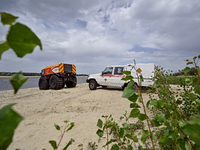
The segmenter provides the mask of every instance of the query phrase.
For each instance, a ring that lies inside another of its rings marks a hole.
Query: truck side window
[[[103,74],[112,74],[113,68],[114,67],[107,67],[103,72]]]
[[[115,67],[114,74],[117,75],[123,75],[123,71],[124,67]]]

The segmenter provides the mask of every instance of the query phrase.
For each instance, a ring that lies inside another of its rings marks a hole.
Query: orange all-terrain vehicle
[[[76,72],[76,66],[72,64],[71,64],[59,63],[61,64],[51,65],[53,66],[48,66],[41,71],[41,76],[39,80],[39,86],[40,90],[45,90],[50,88],[53,89],[60,89],[64,87],[66,85],[68,87],[75,87],[77,83]]]

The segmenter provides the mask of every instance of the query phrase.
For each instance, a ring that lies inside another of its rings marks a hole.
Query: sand
[[[15,131],[15,133],[12,144],[9,146],[8,150],[11,150],[19,148],[21,150],[41,150],[44,148],[48,150],[52,149],[50,143],[49,145],[49,140],[54,140],[59,141],[60,137],[60,131],[57,131],[54,126],[55,123],[61,126],[63,130],[65,123],[62,121],[68,120],[75,123],[74,128],[65,135],[58,149],[62,149],[71,138],[72,138],[76,141],[67,149],[72,150],[79,150],[82,148],[86,150],[88,149],[88,142],[96,142],[99,150],[107,148],[101,148],[106,142],[105,138],[98,142],[99,137],[95,134],[98,128],[96,125],[99,118],[103,115],[108,115],[112,114],[113,118],[119,123],[124,123],[119,119],[126,111],[130,112],[131,109],[129,108],[130,102],[126,99],[121,97],[123,92],[121,89],[107,89],[99,88],[93,91],[88,88],[88,84],[79,84],[74,88],[64,88],[60,90],[39,90],[39,88],[20,89],[18,93],[14,95],[12,90],[8,91],[0,91],[0,108],[8,104],[12,103],[16,103],[16,105],[12,107],[20,114],[25,118],[19,125]],[[143,97],[146,103],[149,99],[149,96],[143,92]]]

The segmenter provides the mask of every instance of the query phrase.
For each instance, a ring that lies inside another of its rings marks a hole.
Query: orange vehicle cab
[[[60,89],[64,87],[66,85],[68,87],[75,87],[77,83],[76,72],[76,66],[72,64],[59,63],[54,65],[48,66],[45,68],[41,70],[41,75],[38,85],[39,83],[39,87],[41,90],[45,90],[50,88],[53,89]]]

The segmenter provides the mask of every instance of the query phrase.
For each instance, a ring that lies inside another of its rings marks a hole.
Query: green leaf
[[[168,137],[169,138],[173,140],[176,140],[178,137],[178,133],[173,131],[171,132],[170,133]]]
[[[152,120],[153,125],[156,127],[158,127],[162,125],[163,124],[161,124],[157,121],[156,120]]]
[[[12,75],[10,79],[10,83],[11,83],[14,89],[14,94],[16,94],[20,87],[26,82],[28,78],[25,78],[22,74],[22,72],[19,72],[19,73]]]
[[[133,138],[131,134],[126,134],[125,136],[130,139],[133,140]]]
[[[12,24],[18,17],[12,15],[8,13],[2,12],[1,15],[1,21],[3,25],[12,25]]]
[[[188,142],[187,140],[185,143],[185,146],[186,150],[192,150],[191,146]]]
[[[159,113],[154,117],[154,121],[155,120],[159,122],[163,122],[164,121],[165,115],[163,113]]]
[[[128,128],[129,126],[129,124],[128,123],[124,123],[122,124],[124,128]]]
[[[185,81],[186,84],[188,85],[192,84],[192,80],[190,78],[186,78]]]
[[[143,130],[141,133],[142,137],[141,138],[142,143],[144,144],[146,140],[149,135],[149,131],[147,130]]]
[[[122,97],[126,98],[130,98],[132,95],[133,97],[134,91],[130,86],[129,88],[128,86],[124,89]]]
[[[140,110],[138,109],[132,109],[132,110],[129,117],[131,117],[135,118],[139,116],[140,114]]]
[[[8,146],[9,146],[12,141],[12,140],[14,133],[14,132],[18,125],[23,119],[23,117],[21,116],[16,112],[12,109],[12,106],[15,104],[11,104],[7,105],[0,109],[0,149],[2,150],[6,150]]]
[[[151,99],[149,105],[152,105],[157,106],[157,100],[156,99],[152,99],[152,101]]]
[[[160,100],[158,100],[157,103],[157,108],[163,108],[165,106],[166,102],[166,100],[162,99]]]
[[[126,77],[121,79],[122,80],[127,81],[133,79],[133,77],[129,75],[127,76]]]
[[[134,138],[133,136],[133,141],[136,142],[138,142],[138,138],[135,136]]]
[[[130,108],[142,108],[136,103],[131,103],[130,106]]]
[[[60,130],[60,126],[55,124],[54,125],[57,130]]]
[[[157,140],[157,136],[153,134],[152,133],[152,138],[154,141]]]
[[[66,120],[65,119],[64,123],[68,123],[70,121]]]
[[[123,75],[124,74],[128,76],[131,75],[131,71],[123,71]]]
[[[42,45],[39,38],[26,26],[22,24],[18,23],[15,23],[17,24],[11,26],[7,36],[7,40],[8,44],[14,51],[18,57],[22,57],[27,54],[30,53],[32,53],[34,48],[38,45],[42,51]]]
[[[149,117],[144,114],[140,114],[138,117],[140,121],[142,121],[148,118]]]
[[[164,124],[165,126],[170,127],[170,123],[166,120],[165,119]]]
[[[102,137],[103,135],[103,131],[99,129],[98,129],[96,133],[99,137]]]
[[[107,145],[112,144],[110,143],[117,141],[112,139],[105,144]]]
[[[200,85],[197,85],[194,89],[195,93],[200,94]]]
[[[178,123],[180,127],[184,127],[186,124],[186,122],[184,121],[179,121],[179,123]]]
[[[124,128],[120,128],[119,137],[122,138],[124,134]]]
[[[7,42],[3,42],[5,43],[0,44],[0,59],[1,61],[1,56],[3,53],[4,52],[8,50],[10,48]]]
[[[111,150],[119,150],[119,148],[117,144],[113,144],[115,145],[112,145]]]
[[[144,79],[142,75],[140,75],[140,81],[143,82],[144,82]]]
[[[133,150],[133,147],[130,145],[128,145],[127,150]]]
[[[191,139],[195,142],[196,142],[196,144],[200,145],[200,132],[199,128],[200,130],[200,126],[198,122],[198,121],[195,123],[190,123],[190,122],[185,125],[183,130],[185,134],[189,135]]]
[[[56,141],[52,141],[54,140],[50,141],[49,142],[54,150],[58,149],[57,148],[57,146]]]
[[[196,56],[192,58],[194,59],[192,60],[194,60],[198,57]]]
[[[183,101],[179,100],[177,100],[176,103],[180,105],[180,103],[181,105]]]
[[[165,117],[167,119],[171,118],[170,117],[170,114],[166,114]]]
[[[150,99],[146,104],[146,107],[149,108],[150,103]]]
[[[186,150],[185,147],[185,143],[186,141],[182,139],[178,139],[177,141],[182,150]]]
[[[187,75],[191,69],[190,67],[186,67],[183,71],[185,75]]]
[[[128,98],[128,100],[132,102],[136,102],[138,98],[138,95],[134,93],[131,97]]]
[[[176,119],[172,119],[171,122],[172,125],[174,125],[178,123],[178,121]]]
[[[142,145],[138,146],[138,150],[143,150],[142,146],[140,146]]]
[[[102,128],[103,123],[101,119],[98,119],[97,126],[100,128]]]
[[[192,62],[187,62],[187,65],[192,64],[194,63]]]
[[[198,98],[197,97],[195,94],[191,93],[190,92],[189,98],[193,101],[194,101]]]
[[[63,149],[63,150],[67,150],[67,149],[72,143],[73,141],[74,143],[74,139],[71,139],[68,143]]]
[[[121,116],[120,119],[121,120],[125,118]]]
[[[66,132],[68,132],[70,130],[74,127],[74,122],[72,122],[71,124],[70,122],[70,127],[68,128]]]
[[[170,141],[170,140],[167,136],[163,135],[165,136],[160,137],[159,142],[160,145],[167,145]]]
[[[131,87],[132,89],[132,85],[133,86],[135,82],[132,80],[128,83],[127,87]]]
[[[197,69],[199,76],[200,74],[200,68],[198,66]]]

